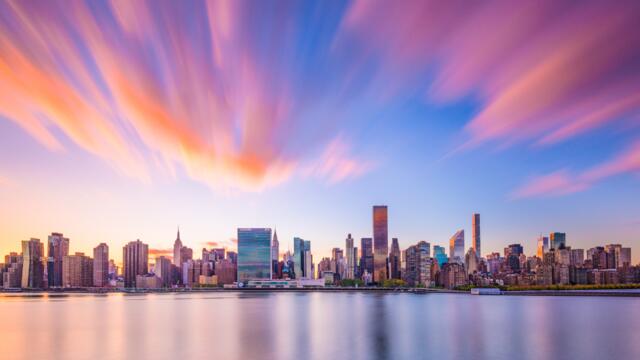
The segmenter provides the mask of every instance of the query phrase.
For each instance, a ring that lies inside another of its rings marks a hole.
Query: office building
[[[541,259],[543,258],[545,252],[549,251],[549,237],[541,236],[540,236],[537,241],[537,251],[536,255]]]
[[[480,213],[474,213],[472,217],[472,247],[476,253],[477,260],[482,257],[481,251],[481,247],[480,224]]]
[[[72,287],[89,287],[93,286],[93,259],[80,252],[77,252],[73,255],[67,255],[63,257],[62,286],[67,288]]]
[[[389,255],[389,278],[394,279],[401,279],[401,254],[399,246],[398,239],[396,238],[392,238],[392,242],[391,249]]]
[[[464,230],[459,230],[450,238],[449,245],[449,256],[451,261],[456,261],[461,262],[464,257],[465,247]]]
[[[549,240],[550,244],[549,243],[550,248],[557,250],[566,247],[566,233],[563,233],[555,232],[550,234]]]
[[[445,251],[445,248],[441,246],[435,245],[434,245],[433,249],[434,257],[437,261],[438,264],[440,268],[448,261],[448,258]]]
[[[136,277],[139,275],[146,275],[148,272],[148,245],[143,243],[138,238],[138,240],[130,242],[123,247],[123,266],[124,284],[125,288],[136,288]]]
[[[373,274],[374,268],[373,242],[373,238],[361,238],[361,246],[360,269],[360,276],[364,275],[365,273],[371,275]]]
[[[345,245],[346,267],[344,279],[355,279],[356,255],[354,244],[354,240],[349,233],[345,241]]]
[[[98,287],[106,287],[109,283],[109,249],[107,244],[102,243],[93,249],[93,286]]]
[[[387,279],[387,257],[389,252],[388,239],[388,211],[387,206],[373,206],[373,240],[374,264],[373,281],[379,283]]]
[[[44,268],[43,263],[44,247],[40,240],[35,238],[28,240],[22,241],[22,265],[21,288],[43,288],[43,284]]]
[[[238,255],[237,276],[238,282],[246,282],[250,280],[260,280],[271,279],[271,228],[238,228],[237,232],[238,244]]]
[[[156,277],[160,279],[162,287],[167,287],[172,285],[172,265],[170,260],[164,256],[160,256],[155,258],[154,272]]]
[[[62,267],[63,257],[69,255],[69,239],[64,237],[62,233],[55,233],[55,232],[48,236],[48,248],[47,273],[48,283],[49,287],[59,287],[63,286],[62,281]]]

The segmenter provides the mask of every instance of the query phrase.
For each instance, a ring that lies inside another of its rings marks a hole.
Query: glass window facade
[[[238,282],[246,282],[249,280],[271,279],[271,228],[238,228],[238,256],[237,260],[238,264]]]

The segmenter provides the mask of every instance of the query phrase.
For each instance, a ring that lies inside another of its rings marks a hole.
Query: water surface
[[[434,294],[306,293],[254,293],[227,292],[221,293],[72,295],[0,296],[0,359],[321,359],[326,360],[343,359],[640,359],[640,298],[513,296],[476,296],[453,294]]]

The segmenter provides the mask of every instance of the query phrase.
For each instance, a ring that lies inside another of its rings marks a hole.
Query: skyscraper
[[[361,248],[360,267],[361,277],[365,272],[372,276],[374,269],[373,241],[372,238],[361,238]]]
[[[62,287],[89,287],[93,285],[93,260],[89,257],[80,252],[78,252],[73,255],[66,255],[63,259],[63,269],[62,276],[63,278]]]
[[[276,230],[274,230],[271,252],[271,259],[276,261],[276,263],[279,259],[279,243]]]
[[[549,238],[544,236],[540,236],[538,239],[537,244],[537,254],[536,254],[541,260],[543,257],[545,252],[549,251]]]
[[[449,253],[450,259],[460,261],[464,258],[464,251],[465,243],[464,234],[464,230],[459,230],[450,238]]]
[[[169,259],[163,256],[160,256],[155,258],[154,272],[157,277],[161,280],[162,287],[167,287],[171,285],[172,276],[171,271],[171,263]]]
[[[474,213],[472,217],[472,248],[475,250],[477,259],[479,259],[482,257],[481,252],[481,247],[480,224],[480,213]]]
[[[148,245],[143,243],[138,238],[138,240],[130,242],[123,247],[123,264],[124,284],[126,288],[136,288],[136,275],[145,275],[148,271]]]
[[[44,266],[43,268],[42,258],[44,254],[44,247],[40,240],[35,238],[28,240],[22,241],[22,269],[21,288],[42,288],[43,286]]]
[[[109,249],[107,244],[102,243],[93,249],[93,286],[98,287],[102,287],[107,286],[108,282],[109,264]]]
[[[305,265],[304,267],[305,253],[305,240],[298,237],[294,237],[294,247],[293,256],[294,267],[293,271],[296,278],[300,278],[304,277],[304,271]]]
[[[272,241],[271,254],[272,277],[277,278],[278,271],[279,255],[279,243],[277,235],[277,233],[274,229],[274,233]]]
[[[245,282],[251,280],[262,280],[271,279],[271,228],[238,228],[237,233],[238,243],[237,272],[238,270],[237,282]]]
[[[549,238],[550,240],[550,248],[555,249],[555,250],[562,249],[566,247],[566,233],[553,232],[555,233],[551,233]]]
[[[433,248],[434,258],[437,260],[439,267],[442,267],[448,260],[444,247],[436,245],[435,244]]]
[[[392,238],[392,242],[391,249],[389,255],[389,278],[394,279],[401,279],[401,270],[400,272],[401,267],[400,250],[398,240],[397,238]]]
[[[173,252],[173,264],[177,266],[179,268],[181,268],[182,262],[181,256],[181,252],[183,245],[180,238],[180,232],[178,227],[177,236],[177,237],[174,243]]]
[[[345,275],[345,279],[353,279],[355,276],[355,264],[356,258],[355,253],[354,242],[350,233],[348,235],[345,241],[346,265]]]
[[[387,279],[387,258],[389,250],[388,245],[388,211],[387,206],[373,206],[373,231],[374,263],[373,282],[381,282]]]
[[[50,287],[59,287],[63,286],[62,281],[62,267],[63,257],[69,255],[69,239],[64,237],[62,233],[55,233],[55,232],[48,236],[48,252],[47,267],[48,283]]]
[[[405,272],[403,275],[404,280],[410,285],[413,286],[419,285],[430,286],[432,280],[431,267],[433,260],[429,257],[430,249],[430,244],[424,241],[420,241],[415,245],[408,247],[405,252],[406,262],[406,267]]]

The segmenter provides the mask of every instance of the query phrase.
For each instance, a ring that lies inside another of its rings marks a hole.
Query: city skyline
[[[390,9],[365,2],[258,4],[251,2],[46,2],[0,3],[0,167],[0,254],[18,250],[14,242],[61,232],[74,241],[73,249],[89,255],[99,242],[118,248],[139,238],[149,244],[150,253],[169,254],[177,224],[190,247],[235,246],[235,228],[250,226],[278,228],[284,251],[294,236],[313,241],[315,254],[325,256],[348,235],[373,238],[369,216],[362,216],[372,203],[390,206],[387,247],[394,236],[402,249],[422,240],[447,247],[451,234],[462,228],[469,244],[474,238],[469,214],[482,213],[481,253],[518,242],[533,254],[538,235],[559,231],[569,234],[568,241],[586,249],[607,242],[634,248],[634,263],[640,262],[640,233],[639,140],[638,4],[626,1],[567,6],[551,1],[496,6],[490,2],[461,6],[452,1],[432,9],[428,1],[402,3]]]

